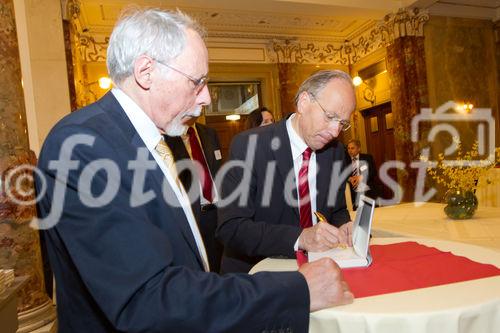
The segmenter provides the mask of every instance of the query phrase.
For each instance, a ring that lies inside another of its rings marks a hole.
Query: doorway
[[[367,148],[368,153],[372,155],[374,159],[377,175],[380,168],[383,163],[390,160],[395,160],[394,132],[393,125],[393,117],[391,103],[389,102],[361,111],[361,112],[364,119]],[[382,198],[387,199],[394,197],[394,192],[377,178],[379,193]],[[397,181],[397,171],[393,168],[388,171],[389,176],[395,181]]]

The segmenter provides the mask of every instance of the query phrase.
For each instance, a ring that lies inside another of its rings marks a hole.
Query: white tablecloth
[[[318,311],[311,314],[310,321],[310,333],[356,333],[360,332],[401,333],[419,333],[423,332],[434,333],[500,333],[500,276],[487,278],[402,292],[362,298],[357,299],[351,304]],[[436,240],[399,238],[373,238],[371,244],[386,244],[411,240],[446,251],[450,251],[457,255],[465,256],[473,260],[484,263],[490,263],[500,267],[500,252],[494,250],[461,243]],[[297,270],[296,260],[278,259],[265,259],[252,268],[251,273],[262,271],[274,271]]]
[[[434,203],[417,204],[411,203],[407,203],[398,205],[376,208],[372,228],[372,234],[377,237],[399,236],[438,239],[455,241],[487,247],[495,248],[500,251],[500,207],[479,207],[472,219],[464,220],[453,220],[448,218],[444,212],[444,204]]]

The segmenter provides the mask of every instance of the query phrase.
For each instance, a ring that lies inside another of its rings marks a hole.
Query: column
[[[282,120],[288,113],[295,112],[295,103],[294,98],[300,84],[297,80],[297,64],[293,63],[278,63],[279,76],[279,80],[280,86],[279,91],[281,103],[281,116]]]
[[[394,136],[396,160],[404,162],[406,166],[405,170],[398,170],[398,182],[404,190],[403,201],[413,201],[415,191],[417,170],[410,167],[411,162],[419,160],[420,151],[419,146],[411,141],[411,122],[414,116],[420,113],[420,108],[429,106],[423,31],[423,26],[429,16],[416,10],[401,9],[398,13],[385,16],[384,28],[390,42],[387,48],[387,68],[391,82],[391,98],[394,121]]]
[[[33,202],[34,196],[34,191],[30,168],[34,166],[36,162],[35,154],[29,149],[28,134],[19,55],[13,0],[0,0],[0,153],[0,268],[14,268],[16,276],[29,276],[29,281],[19,292],[20,301],[18,305],[19,327],[18,332],[29,332],[53,322],[55,318],[55,312],[51,301],[45,292],[38,231],[30,228],[29,224],[36,212]]]

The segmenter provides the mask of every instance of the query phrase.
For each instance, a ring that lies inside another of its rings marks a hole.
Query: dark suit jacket
[[[284,191],[287,177],[291,173],[291,178],[294,182],[292,153],[285,120],[275,124],[246,131],[236,136],[231,144],[229,162],[244,161],[249,171],[249,181],[243,188],[249,187],[248,199],[242,203],[238,200],[232,204],[219,205],[219,222],[217,234],[225,246],[221,272],[247,271],[256,263],[265,257],[274,256],[294,257],[294,245],[301,232],[299,210],[296,206],[297,191],[295,183],[291,182],[291,191]],[[345,151],[342,143],[334,141],[321,150],[316,152],[316,159],[318,168],[317,179],[317,210],[324,214],[333,225],[340,226],[350,220],[345,203],[345,182],[332,175],[334,162],[336,162],[340,171],[344,166]],[[237,189],[241,181],[246,181],[243,168],[231,168],[222,183],[221,197],[226,198]],[[255,138],[256,148],[247,159],[247,148]],[[286,192],[293,194],[295,207],[286,203]],[[266,176],[268,164],[273,171]],[[336,200],[328,199],[336,193]]]
[[[215,130],[202,124],[195,123],[196,128],[208,166],[208,167],[213,179],[214,179],[222,164],[222,159],[217,159],[215,155],[215,151],[220,151],[220,143],[217,134]],[[166,141],[173,153],[175,161],[179,161],[190,158],[189,154],[186,149],[183,141],[181,137],[171,137],[165,136]],[[180,173],[179,178],[186,189],[190,188],[192,180],[192,173],[187,170],[185,170]]]
[[[204,272],[195,243],[183,210],[166,202],[175,202],[176,198],[168,184],[163,188],[166,201],[162,195],[163,174],[113,95],[109,93],[99,101],[66,117],[55,126],[48,136],[40,154],[39,165],[43,178],[37,176],[36,183],[38,191],[47,186],[38,205],[40,217],[56,216],[57,225],[43,232],[57,283],[59,332],[255,332],[278,329],[308,332],[309,296],[306,281],[299,272],[263,273],[252,276],[244,275],[232,275],[224,277]],[[136,193],[152,193],[156,198],[143,203],[131,205],[131,200],[140,198],[131,194],[135,175],[128,162],[135,159],[140,149],[155,170],[147,170],[145,161],[137,163],[146,173],[143,185],[135,189]],[[110,188],[116,188],[116,195],[111,196],[110,201],[88,206],[89,196],[97,197]],[[107,173],[97,167],[103,158],[115,167]],[[90,173],[91,184],[85,181],[79,187],[79,180]],[[61,216],[51,215],[58,207],[62,208]],[[88,142],[73,145],[71,140]]]
[[[374,161],[372,155],[368,154],[360,153],[359,156],[360,164],[359,162],[360,168],[364,165],[368,166],[366,170],[360,170],[360,174],[366,179],[366,184],[371,188],[368,190],[364,194],[373,199],[377,199],[379,195],[377,179],[377,172]],[[346,163],[352,171],[352,160],[350,156],[346,154]],[[349,182],[349,184],[351,191],[351,197],[354,204],[356,197],[353,187]]]

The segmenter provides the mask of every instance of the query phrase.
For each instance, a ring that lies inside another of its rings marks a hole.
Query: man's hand
[[[343,234],[345,239],[348,246],[352,247],[352,234],[353,222],[351,221],[346,223],[344,223],[341,227],[340,225],[339,232]]]
[[[312,227],[303,229],[303,230],[299,237],[299,248],[306,251],[311,252],[322,252],[328,250],[341,244],[346,244],[349,242],[346,238],[346,232],[341,230],[330,224],[326,222],[319,222]]]
[[[330,258],[322,258],[322,259],[309,263],[304,264],[299,268],[299,272],[303,274],[308,285],[310,297],[310,310],[311,312],[339,305],[352,303],[354,297],[347,284],[344,280],[340,269],[336,263]]]

